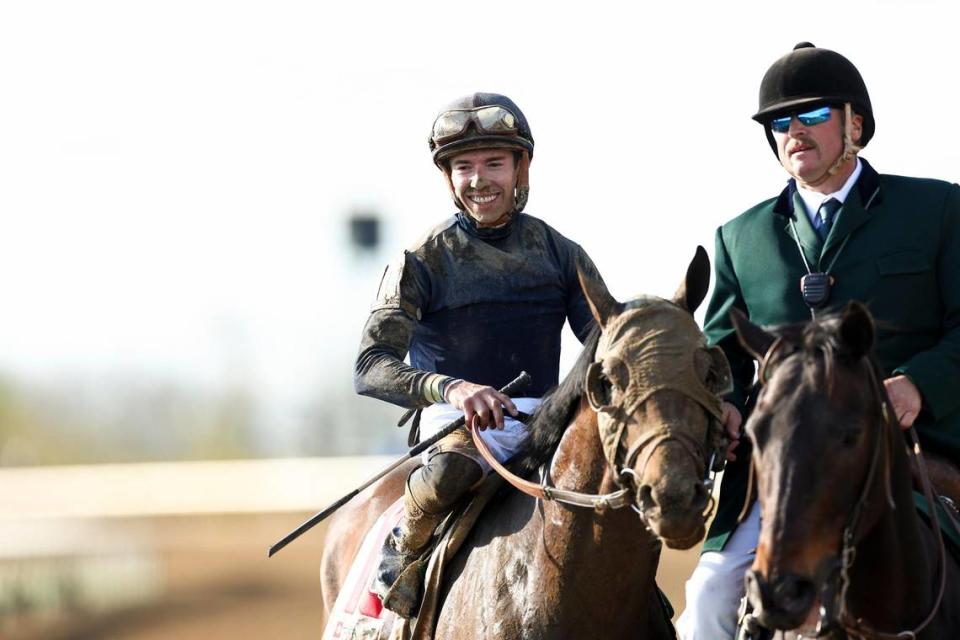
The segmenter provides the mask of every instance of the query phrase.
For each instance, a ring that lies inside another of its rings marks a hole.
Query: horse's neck
[[[660,547],[659,542],[648,533],[636,513],[628,508],[598,512],[588,508],[566,506],[555,502],[544,502],[542,509],[543,524],[542,547],[562,573],[564,564],[576,567],[577,580],[589,585],[592,576],[596,576],[599,596],[607,598],[616,593],[618,598],[632,594],[639,599],[646,598],[652,589]],[[609,493],[618,489],[613,482],[601,446],[595,414],[583,400],[574,421],[566,430],[551,464],[550,473],[552,484],[559,488],[593,494]],[[570,598],[583,598],[583,592],[571,593]]]
[[[913,499],[911,477],[906,449],[900,434],[894,434],[891,447],[890,480],[895,509],[888,507],[885,490],[875,488],[870,499],[874,507],[883,509],[879,519],[858,544],[854,564],[850,573],[850,610],[854,615],[861,616],[877,630],[904,630],[903,625],[914,625],[927,615],[933,603],[939,583],[938,551],[929,528],[919,517]],[[877,584],[886,586],[878,591]]]

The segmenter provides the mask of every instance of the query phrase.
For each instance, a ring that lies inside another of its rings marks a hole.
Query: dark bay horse
[[[747,594],[757,622],[768,629],[818,628],[821,635],[861,638],[960,638],[960,569],[953,554],[944,550],[942,535],[921,519],[915,506],[908,449],[882,385],[883,374],[872,355],[875,329],[868,310],[860,303],[850,303],[841,314],[826,315],[809,323],[768,333],[735,313],[734,323],[742,345],[759,361],[762,390],[745,429],[754,446],[753,458],[762,522],[755,562],[747,575]]]
[[[711,454],[725,446],[718,437],[719,395],[729,383],[729,367],[720,350],[710,349],[691,315],[706,294],[710,267],[705,252],[700,247],[673,301],[648,296],[619,304],[599,281],[580,278],[599,326],[572,371],[540,407],[531,422],[528,449],[518,466],[528,474],[545,465],[553,487],[592,494],[607,494],[624,487],[632,509],[591,509],[537,499],[515,491],[504,492],[486,509],[451,564],[441,590],[442,602],[434,637],[440,639],[555,639],[674,638],[654,581],[662,540],[672,547],[689,548],[702,538],[710,490],[703,483],[709,472]],[[328,613],[364,533],[384,507],[401,496],[406,469],[358,497],[331,521],[322,566],[325,603]]]

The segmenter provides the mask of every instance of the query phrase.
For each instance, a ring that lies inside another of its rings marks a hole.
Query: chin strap
[[[846,162],[855,157],[863,148],[852,141],[852,133],[853,128],[852,121],[853,111],[850,103],[845,103],[844,108],[844,147],[843,151],[833,164],[829,167],[825,173],[815,180],[809,181],[803,181],[799,176],[792,174],[799,185],[805,188],[810,188],[818,186],[834,176]]]
[[[530,160],[529,153],[525,150],[523,150],[520,157],[514,194],[515,203],[514,212],[518,213],[523,211],[527,203],[530,188],[529,183],[529,172]]]

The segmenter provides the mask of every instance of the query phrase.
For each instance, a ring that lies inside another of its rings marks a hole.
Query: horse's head
[[[885,407],[877,370],[870,357],[874,338],[874,325],[867,309],[858,303],[850,303],[841,314],[825,316],[807,324],[770,333],[750,323],[741,313],[732,314],[740,342],[760,363],[759,378],[762,386],[756,406],[745,427],[753,445],[753,461],[762,516],[761,533],[755,561],[747,576],[747,592],[759,622],[769,628],[796,629],[813,614],[817,600],[826,609],[820,614],[825,623],[835,602],[845,536],[854,536],[868,526],[877,509],[863,510],[866,495],[881,487],[887,474],[877,466],[886,464],[888,434],[881,429]]]
[[[616,302],[600,280],[581,275],[581,284],[602,332],[593,362],[587,371],[586,388],[590,404],[597,413],[603,452],[620,485],[634,489],[637,508],[649,528],[671,548],[689,548],[704,536],[705,511],[711,498],[706,481],[713,465],[721,464],[724,456],[719,395],[728,390],[731,378],[729,366],[721,350],[709,347],[692,314],[705,296],[709,280],[710,264],[704,250],[700,246],[673,301],[644,296],[625,303]]]

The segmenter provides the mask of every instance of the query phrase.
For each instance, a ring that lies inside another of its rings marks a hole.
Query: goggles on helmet
[[[461,137],[472,123],[479,132],[487,134],[514,135],[518,134],[517,119],[507,108],[497,105],[460,110],[450,110],[438,115],[433,127],[432,140],[434,144],[439,145],[457,138]]]
[[[800,113],[791,114],[771,120],[769,126],[772,131],[778,133],[786,133],[789,129],[794,116],[805,126],[814,126],[829,121],[831,117],[831,110],[829,106],[823,106],[812,110]]]

